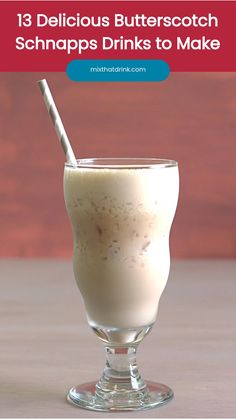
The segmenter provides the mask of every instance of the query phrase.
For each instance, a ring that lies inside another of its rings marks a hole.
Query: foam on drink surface
[[[178,196],[178,170],[177,166],[149,168],[74,168],[66,166],[64,180],[64,191],[67,210],[72,224],[74,239],[74,270],[76,279],[84,300],[88,317],[92,323],[107,327],[124,328],[145,326],[154,322],[156,315],[159,300],[168,278],[170,261],[169,250],[169,232],[176,208]]]

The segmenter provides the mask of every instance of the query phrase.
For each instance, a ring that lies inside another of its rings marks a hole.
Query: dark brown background
[[[172,232],[171,243],[172,255],[176,257],[236,257],[236,225],[235,221],[236,199],[236,74],[224,73],[174,73],[164,83],[74,83],[68,80],[65,74],[0,73],[0,121],[1,163],[0,191],[1,195],[0,216],[1,224],[0,257],[69,257],[72,251],[72,241],[70,228],[64,206],[62,183],[64,157],[36,83],[36,79],[47,77],[77,157],[106,156],[146,156],[178,159],[180,165],[181,185],[180,201]]]

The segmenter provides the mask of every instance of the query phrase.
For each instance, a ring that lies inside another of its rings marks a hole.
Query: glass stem
[[[146,385],[142,379],[138,370],[136,359],[137,344],[133,346],[116,347],[108,346],[106,348],[106,365],[101,378],[96,387],[98,396],[100,395],[104,397],[104,392],[109,393],[115,391],[117,392],[122,391],[131,391],[131,392],[145,389]]]

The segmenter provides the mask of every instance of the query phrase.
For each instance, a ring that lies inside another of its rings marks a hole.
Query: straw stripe
[[[53,123],[59,140],[66,156],[67,161],[71,163],[76,165],[76,159],[64,127],[55,103],[46,80],[44,79],[39,81],[38,80],[38,84],[44,99],[45,104],[47,108],[49,114]]]

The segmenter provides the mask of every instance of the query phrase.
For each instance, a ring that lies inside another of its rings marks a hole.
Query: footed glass
[[[82,408],[101,411],[121,411],[146,409],[161,405],[172,399],[173,391],[165,385],[143,380],[139,372],[136,361],[136,352],[139,344],[152,327],[156,318],[159,300],[168,279],[170,265],[169,242],[169,235],[178,200],[179,179],[177,162],[172,160],[137,158],[97,158],[77,160],[77,165],[65,163],[64,180],[64,193],[67,211],[71,222],[74,241],[73,263],[75,278],[83,298],[89,325],[104,344],[106,352],[106,363],[102,376],[98,382],[80,384],[70,389],[67,399]]]

